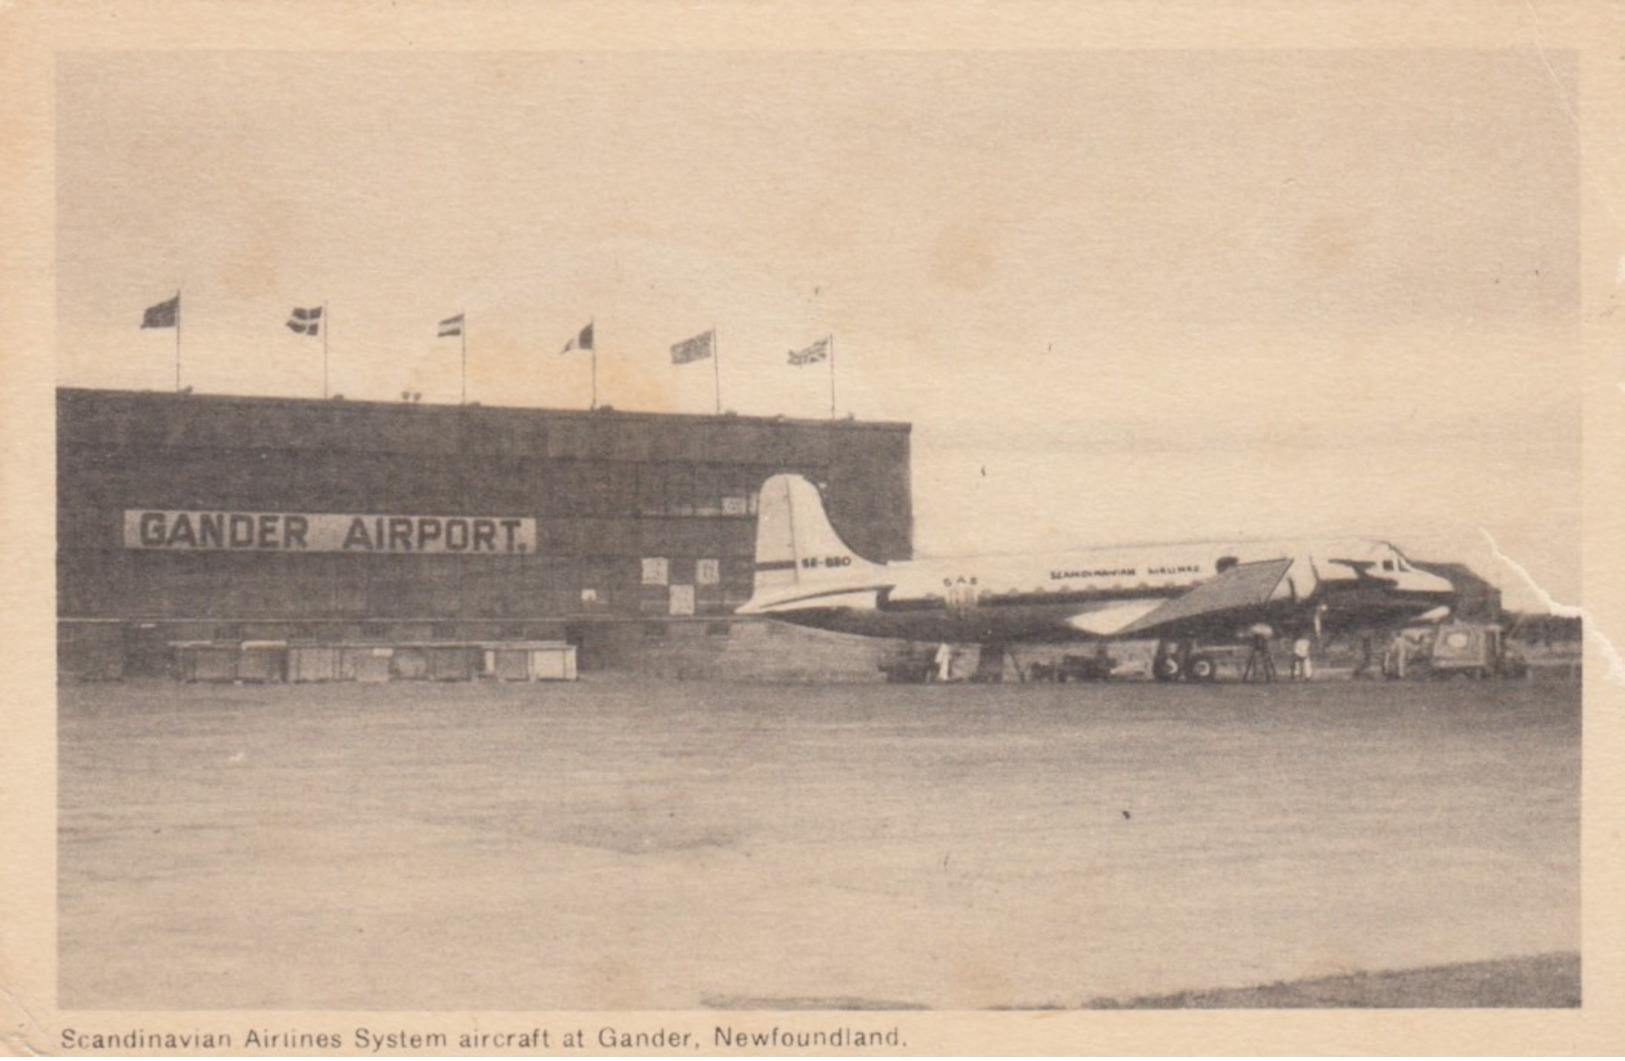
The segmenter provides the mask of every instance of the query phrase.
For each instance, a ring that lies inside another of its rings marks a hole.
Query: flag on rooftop
[[[714,329],[672,345],[671,350],[672,364],[679,365],[710,358],[714,356],[715,334]]]
[[[792,366],[802,366],[824,361],[828,358],[830,345],[830,337],[826,337],[801,350],[793,350],[788,353],[788,364]]]
[[[316,336],[320,334],[321,322],[323,307],[319,306],[312,308],[293,308],[286,326],[292,331],[298,334],[310,336]]]
[[[145,309],[141,328],[177,328],[180,306],[180,295],[176,294],[173,298]]]
[[[586,350],[591,351],[595,350],[594,343],[594,324],[590,322],[566,344],[561,353],[566,353],[577,350]]]
[[[438,325],[438,338],[463,336],[464,332],[464,314],[460,314],[441,320]]]

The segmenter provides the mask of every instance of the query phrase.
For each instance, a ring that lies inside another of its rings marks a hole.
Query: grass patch
[[[1095,998],[1084,1004],[1088,1009],[1405,1008],[1575,1008],[1581,1005],[1580,955],[1570,952],[1482,962],[1462,963],[1395,971],[1369,972],[1255,986],[1136,997],[1125,1001]]]

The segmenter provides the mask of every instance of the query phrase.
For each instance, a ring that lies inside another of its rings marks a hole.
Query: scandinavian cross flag
[[[293,308],[285,326],[297,334],[311,336],[320,335],[321,321],[324,307],[319,306],[312,308]]]

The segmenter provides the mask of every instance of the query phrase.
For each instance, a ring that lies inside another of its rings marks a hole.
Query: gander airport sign
[[[535,519],[508,517],[318,514],[215,511],[125,510],[123,534],[125,548],[180,551],[262,551],[348,553],[516,554],[533,552],[537,543]]]

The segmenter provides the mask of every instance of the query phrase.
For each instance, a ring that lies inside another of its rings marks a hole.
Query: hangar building
[[[596,634],[631,627],[647,638],[687,623],[724,635],[735,623],[721,621],[751,593],[757,489],[771,473],[794,470],[824,483],[832,520],[857,552],[881,560],[908,558],[911,546],[910,425],[898,423],[455,406],[60,389],[57,395],[59,644],[65,673],[154,673],[172,640],[249,638],[337,640],[411,636],[514,639],[567,636],[585,645],[583,665],[591,667]]]

